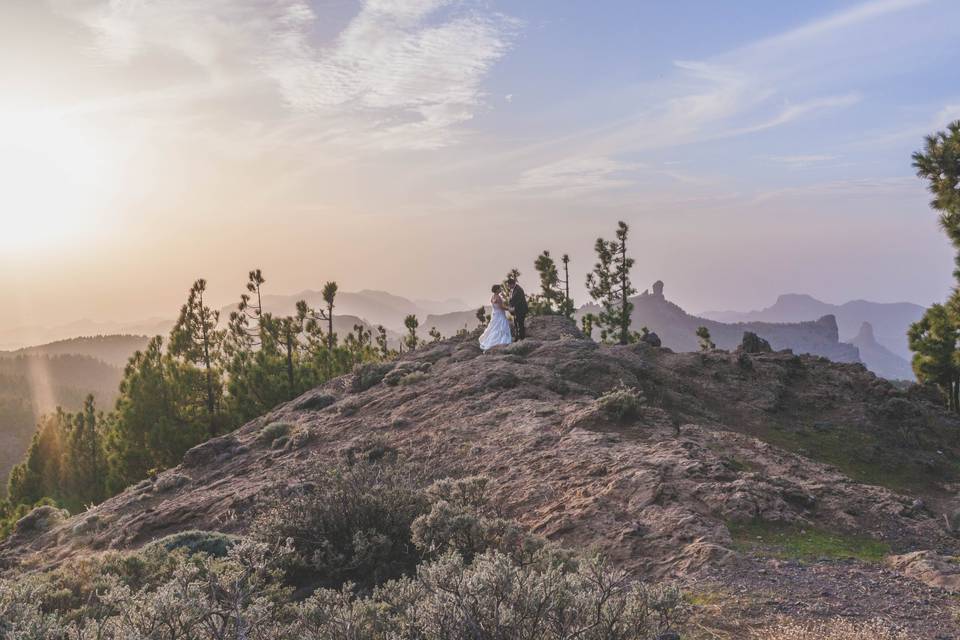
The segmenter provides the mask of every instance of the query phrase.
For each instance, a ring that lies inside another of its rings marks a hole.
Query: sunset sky
[[[689,310],[761,307],[784,292],[805,292],[835,303],[854,298],[929,303],[947,295],[952,256],[909,160],[924,136],[960,116],[960,4],[954,0],[757,1],[549,0],[0,0],[0,264],[7,277],[1,328],[27,324],[57,325],[82,317],[123,321],[175,314],[193,278],[205,276],[216,303],[236,299],[250,267],[261,266],[273,293],[291,293],[336,279],[344,290],[376,288],[411,297],[483,301],[490,284],[515,265],[532,278],[534,256],[543,249],[570,253],[579,300],[596,235],[610,235],[619,218],[632,224],[636,283],[641,290],[660,277],[670,297]]]

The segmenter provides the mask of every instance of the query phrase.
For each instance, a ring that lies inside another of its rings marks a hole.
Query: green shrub
[[[427,374],[420,372],[415,372],[408,374],[400,379],[399,383],[404,386],[407,386],[419,383],[427,379]]]
[[[354,392],[362,392],[375,386],[381,382],[388,373],[392,371],[394,367],[394,363],[368,363],[355,368],[351,387]]]
[[[394,464],[359,462],[351,466],[335,467],[305,478],[299,490],[290,496],[278,496],[271,507],[258,515],[251,528],[251,534],[255,539],[275,545],[290,539],[293,550],[283,566],[289,580],[298,586],[321,586],[338,588],[349,581],[368,591],[384,581],[413,571],[421,556],[411,541],[411,525],[428,507],[426,497],[418,488],[411,472]]]
[[[488,551],[503,553],[519,564],[525,565],[538,561],[554,564],[565,562],[569,556],[543,538],[526,532],[511,520],[502,518],[490,503],[489,480],[481,475],[459,479],[446,479],[435,482],[427,491],[431,506],[429,512],[417,518],[412,525],[413,541],[426,557],[434,558],[453,552],[468,561]]]
[[[275,422],[264,427],[260,432],[257,439],[259,442],[271,445],[279,438],[289,435],[292,429],[292,424],[281,422]]]
[[[643,406],[646,401],[641,391],[626,386],[622,384],[601,396],[597,401],[597,405],[601,412],[610,419],[621,422],[639,417]]]

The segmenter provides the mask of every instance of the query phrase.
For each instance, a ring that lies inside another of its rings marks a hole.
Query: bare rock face
[[[902,391],[856,364],[838,364],[819,357],[773,352],[676,353],[644,344],[604,347],[584,337],[572,322],[559,317],[533,317],[528,322],[529,339],[482,353],[473,336],[455,338],[405,354],[398,362],[361,369],[311,391],[229,434],[190,449],[182,464],[105,502],[83,517],[64,521],[50,510],[38,513],[14,536],[0,544],[0,570],[55,565],[69,557],[112,548],[128,550],[185,530],[242,534],[267,496],[293,488],[307,472],[351,460],[402,459],[443,476],[479,474],[491,477],[498,506],[527,529],[572,547],[598,549],[635,576],[696,578],[708,570],[722,584],[733,584],[757,568],[731,537],[731,523],[757,521],[876,538],[900,555],[927,549],[946,556],[957,552],[957,540],[944,526],[942,512],[954,499],[948,483],[960,483],[960,421],[917,391]],[[599,409],[601,398],[624,388],[644,399],[624,419]],[[775,575],[791,584],[807,585],[812,574],[786,566]],[[284,442],[269,442],[260,435],[277,422],[288,426]],[[852,579],[838,570],[829,575],[839,582]]]
[[[951,593],[960,593],[960,566],[954,558],[944,556],[928,550],[887,557],[886,564],[890,567],[906,576],[919,581],[929,586],[945,590]]]

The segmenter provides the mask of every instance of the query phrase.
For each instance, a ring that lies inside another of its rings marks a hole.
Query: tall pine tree
[[[224,332],[218,328],[219,312],[210,308],[204,301],[207,283],[204,279],[198,279],[190,289],[187,301],[181,309],[180,316],[171,334],[170,353],[188,363],[202,368],[204,377],[205,403],[210,437],[217,435],[219,429],[218,424],[219,402],[222,392],[222,385],[220,369],[221,349],[223,344]]]
[[[603,342],[618,342],[623,345],[636,341],[638,335],[630,330],[633,305],[628,298],[637,292],[632,286],[629,273],[635,261],[627,254],[628,225],[620,220],[616,234],[616,240],[608,241],[598,237],[595,246],[598,260],[592,272],[587,275],[586,284],[588,291],[592,298],[602,308],[592,324],[600,329]]]

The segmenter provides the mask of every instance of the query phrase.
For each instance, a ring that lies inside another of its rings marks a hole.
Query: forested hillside
[[[79,355],[19,355],[0,358],[0,478],[0,492],[6,492],[6,478],[12,466],[18,462],[26,451],[40,415],[53,411],[59,406],[71,411],[80,409],[86,396],[92,393],[104,407],[114,403],[122,373],[121,369],[89,356]]]

